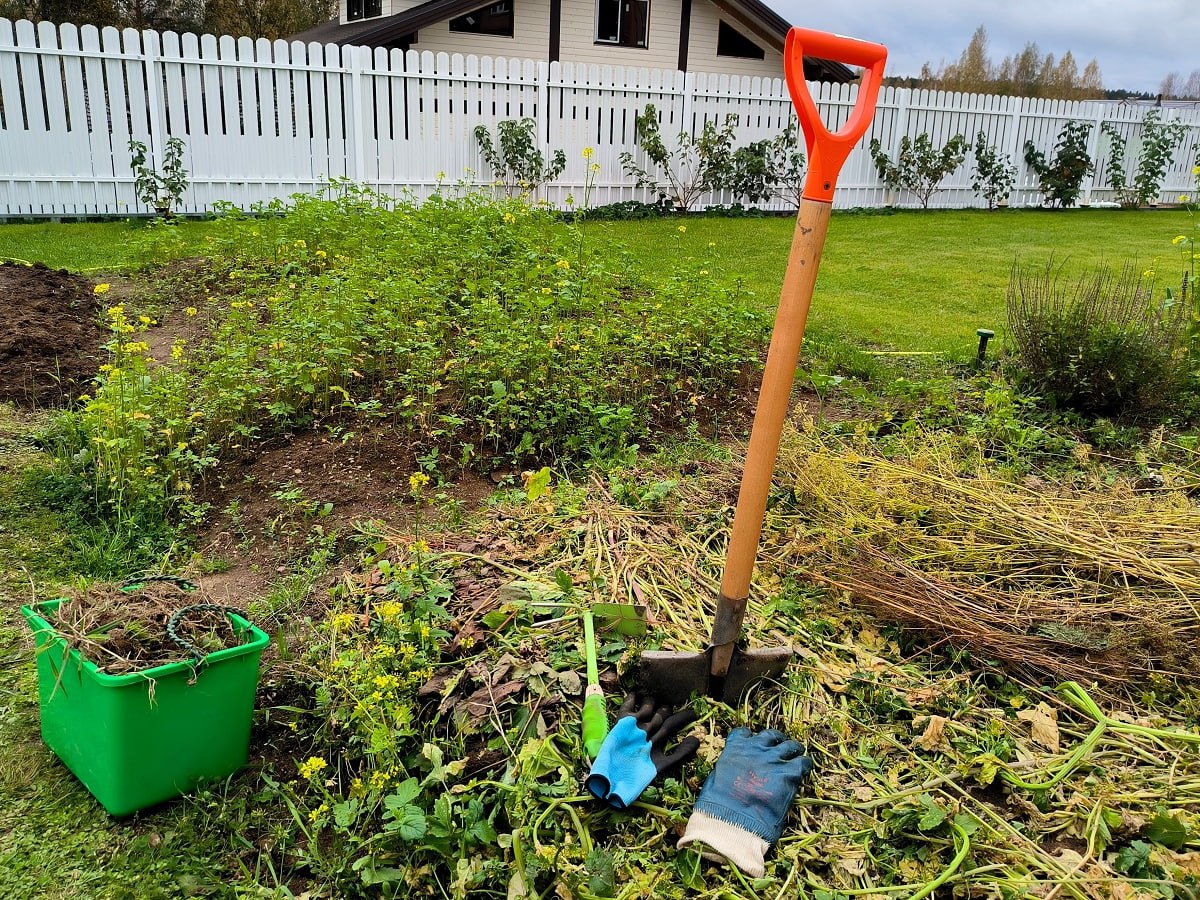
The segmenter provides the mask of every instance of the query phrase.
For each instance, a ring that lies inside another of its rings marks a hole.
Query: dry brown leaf
[[[1033,741],[1052,753],[1058,753],[1060,748],[1060,737],[1057,722],[1057,712],[1046,703],[1042,702],[1035,707],[1018,711],[1016,715],[1019,720],[1030,722]]]
[[[933,751],[947,746],[944,733],[948,718],[937,715],[928,716],[924,732],[915,741],[917,746],[928,751]]]

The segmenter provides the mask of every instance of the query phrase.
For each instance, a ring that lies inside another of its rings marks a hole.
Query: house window
[[[718,56],[763,60],[765,56],[765,51],[752,41],[723,21],[719,21],[717,52]]]
[[[648,38],[649,0],[597,0],[596,9],[596,43],[616,44],[622,46],[644,48],[648,46]]]
[[[514,36],[514,14],[511,0],[483,7],[461,16],[449,20],[449,30],[453,32],[474,33],[510,37]]]
[[[369,18],[377,17],[382,15],[382,0],[348,0],[347,7],[347,20],[351,21]]]

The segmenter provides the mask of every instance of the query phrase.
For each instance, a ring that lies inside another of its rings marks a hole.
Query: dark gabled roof
[[[389,47],[403,43],[413,33],[438,22],[469,12],[479,7],[481,0],[426,0],[428,1],[396,15],[342,25],[333,20],[293,36],[292,40],[310,42]],[[720,11],[778,51],[782,51],[790,24],[761,0],[711,0]],[[841,63],[805,56],[805,76],[809,80],[848,82],[857,77],[853,71]]]

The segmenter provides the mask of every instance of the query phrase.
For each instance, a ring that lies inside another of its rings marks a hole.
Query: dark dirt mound
[[[39,264],[31,267],[0,263],[0,400],[23,406],[49,406],[62,404],[85,392],[98,367],[104,333],[97,315],[98,304],[91,281],[62,270],[53,270]]]

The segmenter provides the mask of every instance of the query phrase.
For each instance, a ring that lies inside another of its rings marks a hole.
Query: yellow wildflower
[[[99,295],[107,293],[110,289],[111,285],[108,283],[101,283],[94,286],[94,294]]]
[[[315,823],[318,819],[329,811],[329,807],[327,803],[322,803],[322,804],[310,812],[309,817],[310,822]]]
[[[1177,245],[1182,243],[1186,241],[1188,238],[1184,235],[1178,235],[1172,239],[1172,244]]]
[[[687,229],[687,225],[680,225],[677,230],[681,233],[686,233]]]
[[[594,153],[594,149],[590,146],[584,148],[582,152],[583,158],[586,160],[590,160]]]
[[[410,490],[413,492],[418,492],[428,484],[430,480],[428,475],[421,472],[416,472],[409,476]]]
[[[571,266],[569,261],[565,259],[561,259],[556,262],[556,267],[565,271],[569,270]]]
[[[301,778],[310,779],[322,771],[329,765],[322,757],[312,756],[298,767],[298,773]]]

